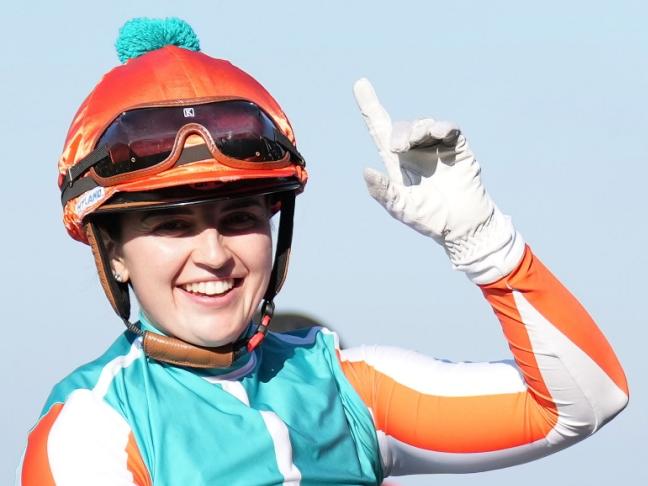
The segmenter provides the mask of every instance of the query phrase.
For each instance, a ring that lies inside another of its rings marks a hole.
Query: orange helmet
[[[199,51],[198,41],[190,26],[180,19],[133,19],[122,27],[116,46],[123,64],[106,73],[81,105],[70,126],[58,165],[66,230],[73,238],[91,245],[102,285],[113,307],[133,333],[145,334],[128,321],[130,310],[127,285],[116,281],[111,273],[106,252],[92,215],[145,207],[159,207],[189,200],[199,202],[220,197],[229,191],[260,194],[279,193],[278,204],[282,209],[274,268],[264,300],[265,315],[259,331],[251,340],[253,348],[263,338],[272,313],[272,300],[283,283],[290,246],[295,195],[303,189],[307,179],[305,165],[295,146],[295,137],[287,117],[272,96],[253,78],[227,61],[210,57]],[[175,339],[149,335],[144,337],[145,350],[154,358],[173,363],[192,366],[228,365],[220,359],[224,350],[199,348]],[[221,116],[238,126],[234,131],[222,127]],[[231,344],[225,352],[231,360],[237,351]],[[133,120],[145,121],[140,128],[132,129]]]
[[[69,183],[66,178],[72,168],[95,149],[100,138],[109,126],[122,112],[145,107],[189,105],[219,99],[238,99],[250,101],[262,109],[271,119],[279,130],[294,146],[295,138],[289,121],[277,102],[254,78],[225,60],[213,58],[197,50],[198,42],[190,26],[181,20],[172,18],[163,20],[133,19],[122,27],[117,45],[124,63],[105,74],[81,105],[70,126],[59,162],[59,187],[63,190]],[[228,182],[252,179],[295,178],[302,188],[306,181],[306,172],[300,164],[293,164],[277,169],[242,169],[229,166],[211,158],[172,168],[164,171],[105,187],[98,185],[65,202],[63,219],[67,230],[74,239],[87,242],[83,226],[84,219],[103,205],[118,192],[146,191],[177,186],[221,181]],[[134,59],[127,57],[129,49],[134,43],[137,48]]]

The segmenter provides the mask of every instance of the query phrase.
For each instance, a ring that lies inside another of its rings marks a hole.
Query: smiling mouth
[[[222,279],[224,280],[186,283],[180,286],[183,290],[195,295],[214,296],[222,295],[228,293],[236,284],[236,279]]]

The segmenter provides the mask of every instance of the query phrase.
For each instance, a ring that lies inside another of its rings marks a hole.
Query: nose
[[[212,270],[222,269],[233,262],[233,255],[227,246],[225,237],[219,233],[217,229],[213,227],[206,227],[201,232],[196,235],[196,241],[192,256],[193,261],[199,266],[203,266]]]

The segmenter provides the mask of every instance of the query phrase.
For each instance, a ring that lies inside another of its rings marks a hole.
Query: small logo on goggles
[[[185,118],[188,117],[195,117],[195,112],[193,107],[187,107],[183,109],[183,113]]]

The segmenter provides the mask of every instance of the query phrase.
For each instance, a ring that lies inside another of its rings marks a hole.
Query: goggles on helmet
[[[94,187],[101,186],[106,187],[136,180],[162,172],[178,165],[213,158],[219,163],[234,169],[278,169],[294,164],[304,166],[304,160],[290,140],[279,130],[268,115],[254,103],[240,99],[223,99],[175,105],[138,108],[121,113],[105,130],[91,153],[70,168],[63,179],[61,187],[63,204]],[[185,147],[185,143],[190,135],[198,135],[204,140],[204,144]]]

